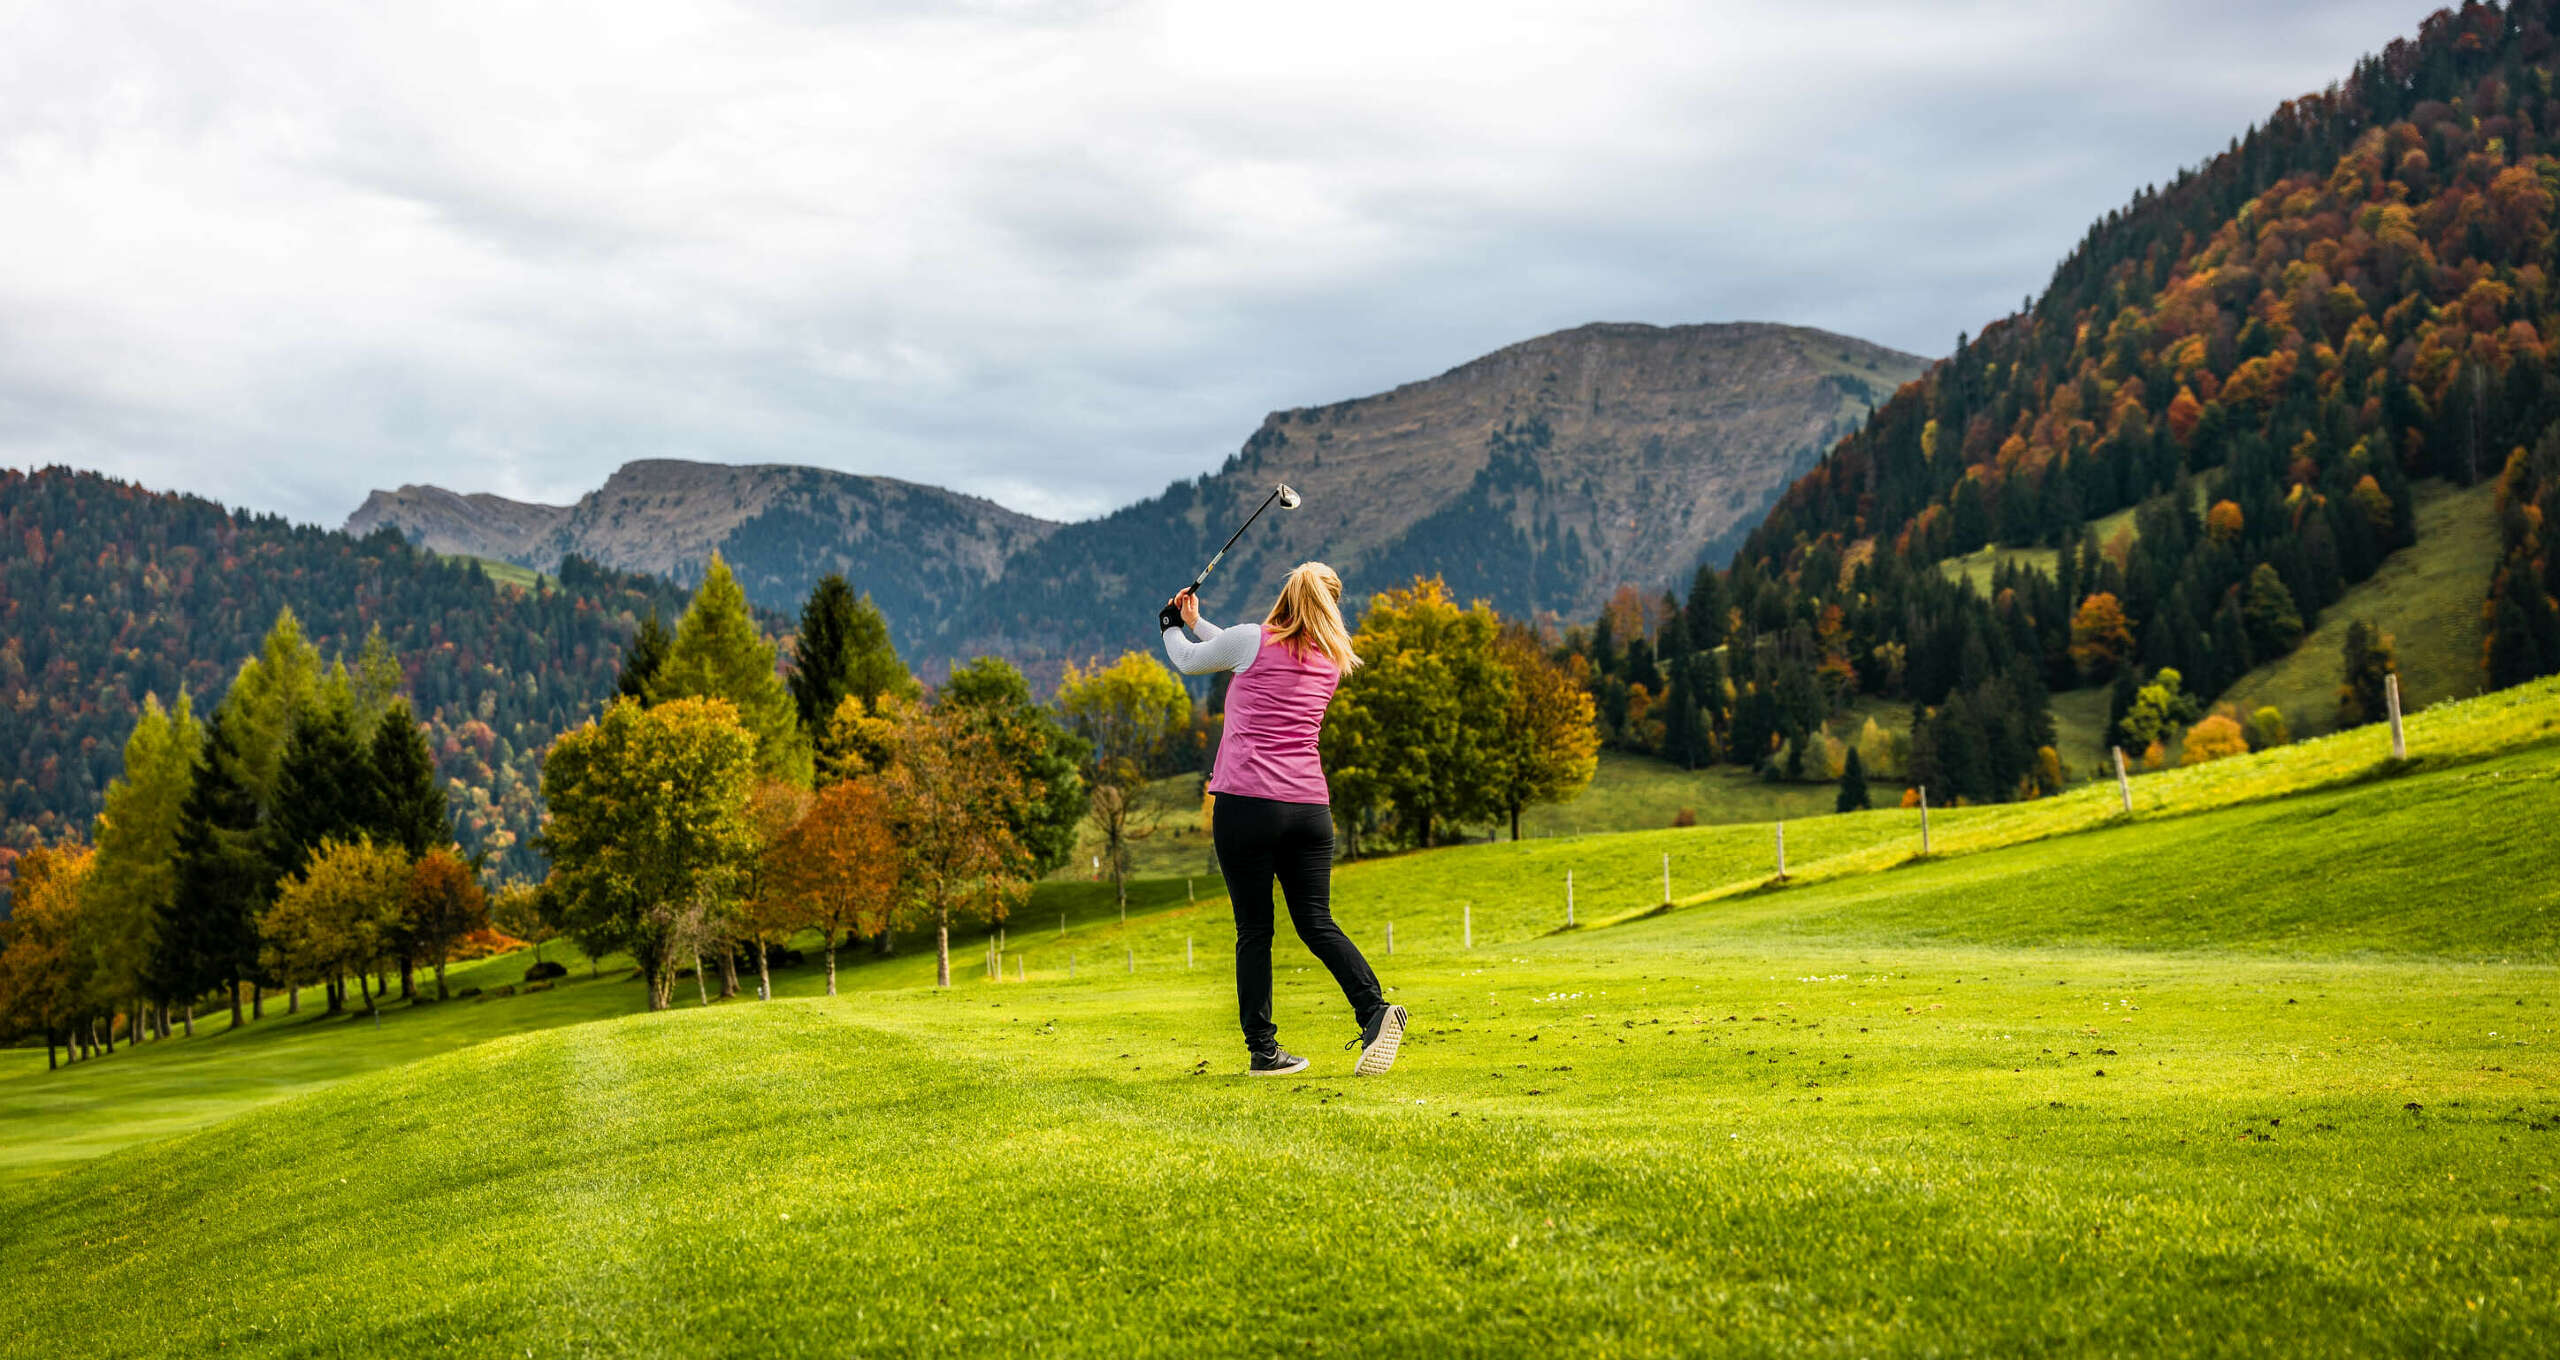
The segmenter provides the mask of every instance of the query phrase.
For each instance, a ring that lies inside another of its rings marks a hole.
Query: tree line
[[[263,1015],[270,993],[283,992],[287,1013],[298,1012],[305,987],[320,987],[332,1012],[345,1006],[351,978],[368,1006],[389,992],[395,967],[402,996],[415,996],[417,966],[432,966],[442,996],[444,964],[460,940],[487,925],[478,871],[455,846],[448,800],[402,683],[403,672],[377,629],[350,664],[343,656],[325,665],[290,608],[277,615],[257,655],[242,662],[217,706],[200,722],[184,689],[169,706],[147,694],[86,845],[67,841],[22,855],[11,914],[0,937],[0,1025],[85,1054],[128,1040],[192,1033],[197,1006],[209,999],[228,1007],[233,1027]]]

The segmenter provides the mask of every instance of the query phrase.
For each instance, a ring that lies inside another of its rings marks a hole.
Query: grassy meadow
[[[2560,681],[2417,714],[2405,765],[2374,728],[2136,781],[2130,820],[2109,782],[2036,803],[1937,812],[1922,858],[1916,814],[1895,810],[1788,822],[1789,878],[1775,881],[1775,826],[1742,824],[1474,845],[1344,866],[1337,910],[1417,1025],[1392,1075],[1352,1081],[1341,997],[1285,930],[1277,959],[1282,1038],[1316,1065],[1282,1081],[1243,1077],[1224,959],[1232,921],[1208,880],[1146,879],[1124,926],[1104,884],[1049,882],[1005,933],[1005,982],[987,980],[982,937],[955,941],[955,988],[936,992],[926,950],[846,961],[843,996],[821,998],[815,960],[780,977],[779,995],[647,1014],[623,969],[534,994],[386,1010],[381,1022],[301,1018],[151,1046],[48,1077],[20,1051],[0,1073],[0,1271],[41,1284],[0,1301],[8,1354],[987,1354],[1711,1354],[2138,1353],[2537,1352],[2560,1321],[2560,897],[2547,830],[2560,815]],[[469,966],[482,984],[522,968],[519,956]]]

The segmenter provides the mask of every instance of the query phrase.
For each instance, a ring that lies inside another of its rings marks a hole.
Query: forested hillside
[[[456,813],[458,839],[510,870],[529,869],[538,755],[556,733],[585,718],[613,691],[624,639],[651,608],[674,620],[688,592],[666,581],[601,570],[573,558],[561,564],[558,584],[531,591],[494,585],[478,566],[412,548],[393,530],[358,538],[65,469],[0,471],[0,800],[0,854],[86,830],[149,693],[170,702],[182,688],[208,713],[284,607],[291,606],[321,653],[353,660],[369,628],[379,625],[398,659]]]
[[[1797,673],[1919,706],[1912,772],[1979,795],[2034,787],[2018,740],[1969,740],[2011,702],[2047,688],[2114,684],[2117,717],[2165,673],[2187,719],[2254,665],[2292,650],[2322,610],[2413,538],[2412,480],[2500,477],[2507,565],[2477,588],[2490,627],[2483,662],[2489,684],[2507,684],[2560,667],[2544,516],[2553,510],[2560,300],[2553,295],[2560,147],[2550,0],[2441,12],[2329,90],[2291,101],[2217,157],[2096,224],[2026,311],[1995,322],[1885,404],[1788,491],[1747,543],[1731,579],[1699,583],[1674,643],[1738,628],[1748,645],[1738,708],[1773,690],[1786,740],[1805,733],[1818,706]],[[1994,543],[2059,547],[2054,571],[2003,570],[1985,598],[1951,591],[1931,563]],[[1711,694],[1695,719],[1683,698],[1655,747],[1694,759],[1680,725],[1734,723]],[[2082,535],[2087,520],[2139,505],[2133,524],[2101,544]],[[1710,753],[1764,761],[1757,730]],[[1981,775],[1932,769],[1961,741]],[[1594,659],[1624,689],[1631,664],[1602,646]],[[2341,721],[2373,717],[2347,702]]]

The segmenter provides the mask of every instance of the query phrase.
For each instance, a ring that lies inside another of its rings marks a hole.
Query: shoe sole
[[[1403,1006],[1391,1006],[1381,1027],[1378,1038],[1364,1049],[1355,1067],[1354,1076],[1371,1076],[1385,1074],[1395,1062],[1409,1017]]]
[[[1272,1068],[1249,1068],[1249,1075],[1259,1077],[1272,1077],[1289,1075],[1304,1071],[1310,1066],[1310,1061],[1300,1056],[1292,1065]]]

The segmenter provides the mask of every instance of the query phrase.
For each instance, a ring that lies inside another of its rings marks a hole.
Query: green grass
[[[611,980],[499,1001],[424,1007],[319,1035],[353,1074],[197,1129],[0,1181],[0,1270],[33,1283],[0,1303],[11,1353],[1005,1354],[1632,1354],[2213,1353],[2535,1353],[2560,1320],[2549,1264],[2560,1243],[2560,897],[2544,831],[2560,813],[2560,683],[2421,713],[2409,765],[2388,765],[2369,730],[2137,781],[2134,820],[2107,811],[2114,788],[1934,817],[1935,857],[1913,861],[1916,816],[1894,810],[1789,823],[1790,882],[1769,883],[1773,827],[1739,825],[1471,846],[1344,867],[1338,908],[1418,1027],[1391,1078],[1349,1080],[1341,997],[1284,932],[1277,997],[1284,1038],[1318,1066],[1280,1083],[1238,1076],[1223,904],[1150,880],[1124,928],[1103,884],[1049,883],[1008,935],[1026,981],[984,981],[976,939],[955,943],[957,986],[938,994],[922,951],[847,964],[844,997],[815,999],[813,966],[787,976],[782,999],[637,1015],[639,985]],[[173,1090],[249,1084],[294,1035],[253,1030],[0,1081],[0,1143],[39,1136],[61,1091],[190,1063]],[[433,1026],[476,1015],[496,1038],[419,1058]],[[1573,868],[1584,929],[1560,931],[1563,869]],[[1671,854],[1678,909],[1658,914],[1660,855]]]
[[[1980,595],[1989,596],[1997,566],[2004,565],[2027,565],[2050,576],[2057,569],[2058,553],[2051,547],[2006,547],[1994,543],[1969,554],[1940,560],[1939,567],[1949,578],[1969,580]],[[2119,533],[2133,530],[2136,507],[2130,507],[2086,522],[2083,532],[2103,548]]]
[[[2405,705],[2409,710],[2478,693],[2481,687],[2482,603],[2499,552],[2492,482],[2460,489],[2439,481],[2416,486],[2417,542],[2389,557],[2371,578],[2355,586],[2324,614],[2296,651],[2248,673],[2224,695],[2245,713],[2270,704],[2282,710],[2296,734],[2327,731],[2333,728],[2346,632],[2355,620],[2367,620],[2394,636]]]
[[[556,585],[556,580],[521,564],[503,560],[464,554],[446,554],[448,560],[459,562],[476,562],[493,583],[516,588],[531,590],[547,580]]]

